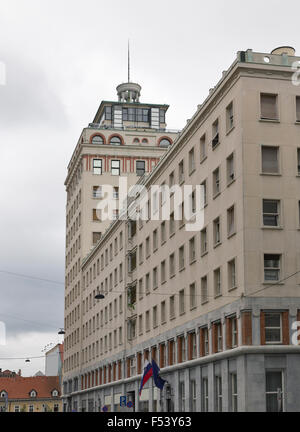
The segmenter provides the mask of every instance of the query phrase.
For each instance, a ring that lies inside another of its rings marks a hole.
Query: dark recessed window
[[[110,106],[106,107],[105,108],[105,120],[112,120],[112,107]]]
[[[137,176],[143,176],[145,173],[145,161],[136,161],[136,172]]]
[[[159,117],[160,123],[165,123],[165,110],[160,109],[159,113]]]

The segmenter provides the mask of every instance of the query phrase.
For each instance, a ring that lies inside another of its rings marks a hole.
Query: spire
[[[140,94],[141,90],[141,86],[140,85],[136,83],[130,82],[130,42],[128,38],[128,81],[127,83],[123,83],[118,86],[117,87],[118,98],[119,102],[136,103],[140,102],[139,101]]]
[[[128,41],[128,84],[130,81],[130,47],[129,38]]]

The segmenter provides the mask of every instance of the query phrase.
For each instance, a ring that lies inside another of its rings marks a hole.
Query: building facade
[[[125,395],[132,400],[137,411],[299,411],[300,374],[297,367],[300,360],[300,351],[295,334],[300,316],[299,285],[300,281],[300,87],[295,80],[295,66],[300,60],[291,47],[275,49],[271,54],[241,51],[180,134],[149,174],[137,183],[148,191],[155,185],[171,188],[169,213],[167,219],[162,217],[163,208],[169,197],[165,192],[151,193],[144,202],[138,189],[131,201],[127,219],[117,218],[101,236],[93,248],[85,241],[77,277],[80,282],[77,304],[80,311],[80,325],[66,322],[67,338],[75,332],[78,341],[75,367],[65,362],[63,401],[65,410],[100,411],[104,406],[111,411],[120,411],[120,397]],[[162,377],[168,381],[162,392],[158,392],[150,379],[140,397],[138,393],[144,361],[152,358],[160,365]],[[202,185],[204,221],[200,228],[186,229],[197,217],[197,185]],[[192,186],[188,202],[177,201],[174,190]],[[150,220],[134,220],[146,209],[152,212]],[[83,203],[81,212],[88,218],[91,208],[89,203]],[[94,229],[89,219],[86,229],[90,238]],[[185,216],[187,206],[192,208],[192,214],[188,220]],[[97,292],[103,296],[99,301],[95,297]],[[96,153],[88,147],[91,157]]]
[[[51,376],[45,376],[23,377],[20,375],[11,374],[10,376],[0,377],[0,412],[62,412],[62,405],[59,378]]]

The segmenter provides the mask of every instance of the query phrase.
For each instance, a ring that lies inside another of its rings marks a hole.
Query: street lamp
[[[58,333],[58,335],[64,335],[65,333],[64,329],[62,328],[61,328]]]
[[[99,292],[97,292],[96,296],[95,294],[95,299],[100,300],[100,299],[104,299],[106,297],[104,295]]]

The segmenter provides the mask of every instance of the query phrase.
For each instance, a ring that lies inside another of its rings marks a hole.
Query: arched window
[[[143,145],[144,144],[148,144],[148,139],[144,138],[142,140]]]
[[[164,138],[159,142],[159,146],[162,147],[166,148],[170,146],[171,144],[170,140],[166,138]]]
[[[33,389],[30,393],[30,397],[35,398],[37,396],[37,392],[34,390]]]
[[[104,143],[102,136],[98,135],[95,135],[92,139],[92,144],[103,145]]]
[[[7,394],[6,391],[2,391],[0,394],[1,399],[2,398],[5,398]]]
[[[121,139],[117,136],[113,136],[110,141],[110,144],[113,145],[121,145]]]
[[[55,388],[52,392],[52,397],[58,397],[58,392]]]
[[[139,144],[140,142],[139,138],[134,138],[133,143],[135,144]]]

